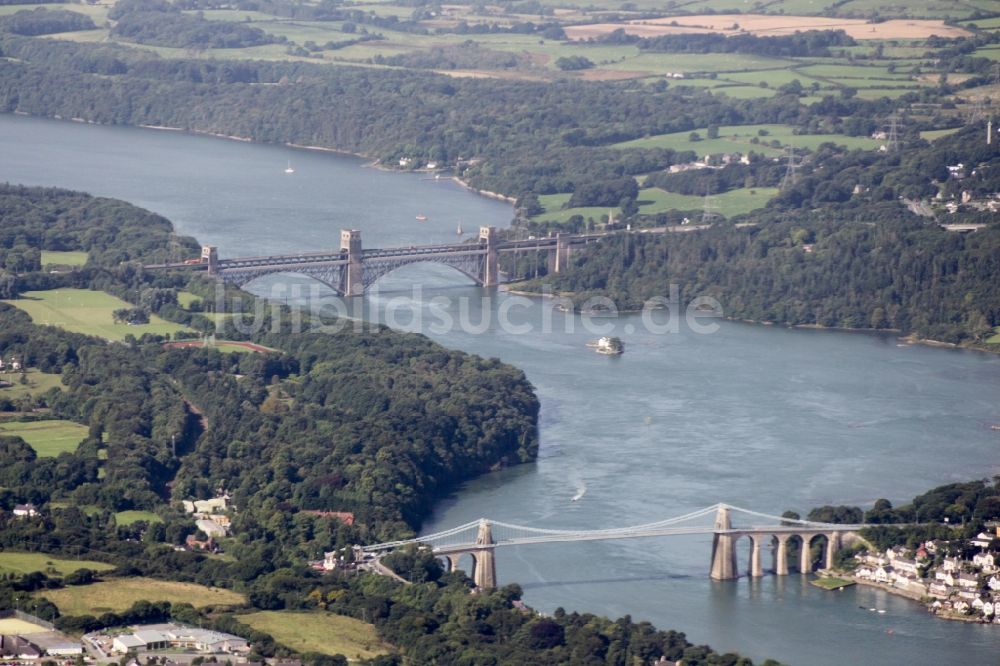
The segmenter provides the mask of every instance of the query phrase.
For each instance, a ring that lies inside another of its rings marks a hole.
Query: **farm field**
[[[695,130],[702,139],[691,142],[689,131],[659,135],[613,144],[613,148],[669,148],[679,151],[692,150],[699,156],[738,152],[747,154],[751,151],[770,156],[782,155],[784,146],[791,145],[797,148],[815,149],[823,143],[830,142],[852,149],[878,149],[879,141],[865,137],[852,137],[834,134],[814,135],[794,134],[792,126],[772,124],[724,126],[719,128],[719,136],[715,139],[707,138],[707,127]],[[779,146],[770,145],[777,140]]]
[[[117,579],[80,586],[74,586],[56,590],[46,590],[35,593],[35,596],[44,596],[54,603],[64,615],[99,615],[105,612],[119,612],[129,609],[137,600],[166,601],[173,603],[190,603],[197,608],[214,605],[236,606],[246,602],[243,595],[225,589],[208,587],[191,583],[185,583],[138,577]]]
[[[149,325],[138,325],[114,324],[112,313],[117,309],[132,307],[128,303],[106,293],[81,289],[58,289],[60,290],[25,292],[20,299],[3,301],[26,312],[36,324],[57,326],[73,332],[101,337],[111,340],[123,340],[128,333],[138,337],[145,333],[164,335],[186,330],[182,325],[170,323],[152,314]]]
[[[729,217],[763,207],[779,191],[775,188],[755,188],[751,189],[736,189],[710,197],[711,212],[724,217]],[[702,211],[705,203],[704,197],[667,192],[658,188],[640,189],[637,199],[640,213],[650,215],[674,210],[679,211]],[[539,202],[547,211],[533,217],[533,221],[544,221],[565,222],[575,215],[581,215],[586,222],[591,219],[596,223],[602,223],[610,211],[604,207],[580,207],[561,209],[562,205],[571,198],[569,194],[540,195]]]
[[[209,347],[217,350],[221,352],[252,353],[262,353],[280,351],[253,343],[236,341],[216,341],[190,340],[167,343],[164,345],[169,348],[196,348]]]
[[[79,569],[85,568],[95,571],[109,571],[115,568],[114,565],[98,561],[84,560],[71,560],[61,559],[44,553],[5,551],[0,553],[0,573],[10,573],[23,574],[53,570],[59,575],[63,576]]]
[[[270,634],[276,641],[300,652],[315,652],[329,655],[342,654],[352,661],[371,658],[387,653],[390,648],[377,637],[374,626],[349,617],[327,613],[315,612],[264,611],[238,617],[241,621],[257,630]]]
[[[44,266],[51,265],[74,266],[82,266],[86,263],[88,256],[87,252],[77,251],[47,251],[43,250],[41,253],[41,264]]]
[[[797,79],[805,85],[815,84],[824,92],[847,86],[873,91],[864,97],[901,96],[898,86],[916,90],[937,81],[910,81],[907,73],[886,71],[890,61],[898,68],[913,67],[897,58],[921,58],[928,50],[918,40],[878,42],[884,55],[896,61],[883,59],[858,66],[842,57],[791,59],[743,54],[668,54],[645,52],[633,44],[602,44],[546,39],[527,34],[460,34],[448,32],[462,21],[472,24],[486,22],[507,25],[515,21],[538,21],[538,15],[505,13],[496,8],[481,9],[468,5],[446,5],[440,17],[420,22],[429,31],[425,34],[375,26],[361,26],[382,38],[335,49],[324,49],[324,45],[358,38],[361,32],[343,32],[344,22],[285,18],[259,11],[231,9],[206,9],[202,15],[209,20],[248,23],[273,35],[287,38],[288,43],[229,49],[208,49],[200,52],[117,41],[122,45],[150,51],[165,57],[268,60],[306,62],[339,66],[392,67],[382,59],[445,47],[460,47],[472,42],[481,49],[513,54],[517,60],[514,66],[500,56],[484,56],[478,66],[450,68],[443,63],[434,71],[451,76],[539,80],[575,78],[591,81],[667,78],[671,85],[705,87],[734,98],[747,99],[771,96],[776,88]],[[734,16],[738,18],[725,26],[733,35],[732,22],[758,34],[779,34],[789,25],[811,27],[824,20],[841,25],[847,19],[820,19],[808,16],[740,15],[724,14],[674,17],[624,24],[636,29],[702,31]],[[369,3],[351,8],[408,21],[413,8],[389,3]],[[51,38],[85,42],[108,41],[110,31],[106,28],[47,36]],[[551,17],[561,23],[592,20],[595,14],[592,8],[585,11],[562,8]],[[595,65],[591,68],[563,73],[556,64],[560,57],[583,56]],[[869,57],[875,52],[872,43],[840,49]],[[684,11],[720,6],[717,1],[685,4]],[[311,41],[320,48],[307,57],[300,48]],[[768,3],[768,13],[778,5],[808,5],[804,2]],[[595,25],[568,25],[567,30],[594,30]],[[935,71],[930,60],[921,67],[929,74]],[[908,30],[925,24],[908,20]],[[680,73],[688,75],[683,81],[671,77]],[[448,55],[462,62],[460,51]],[[690,78],[701,72],[713,78]],[[893,22],[877,23],[878,31]],[[666,24],[676,19],[678,28]]]
[[[873,24],[864,19],[827,18],[812,16],[745,14],[705,14],[609,23],[568,26],[564,28],[569,39],[582,40],[607,34],[621,28],[628,34],[647,37],[671,34],[708,33],[736,34],[742,32],[763,36],[791,34],[805,30],[842,30],[855,39],[868,40],[900,40],[925,39],[933,35],[945,37],[969,36],[969,31],[959,27],[946,25],[940,20],[890,20]]]
[[[745,189],[741,188],[710,196],[711,212],[726,217],[746,213],[762,207],[779,192],[777,188],[761,188]],[[700,196],[671,193],[658,188],[648,188],[639,191],[637,201],[641,214],[653,214],[675,210],[681,211],[702,210],[705,204],[704,197]]]
[[[951,129],[932,130],[920,132],[920,138],[932,142],[938,139],[952,134],[960,130],[962,128],[949,128]]]
[[[64,452],[73,452],[87,436],[89,431],[87,427],[67,421],[59,420],[43,420],[26,422],[10,422],[0,423],[0,434],[20,437],[35,450],[38,457],[55,457]]]
[[[974,0],[960,4],[939,0],[908,0],[904,3],[899,0],[848,0],[844,5],[837,4],[838,12],[868,14],[875,10],[882,16],[888,17],[927,18],[961,18],[971,16],[976,9],[990,11],[990,0]],[[808,16],[821,14],[831,3],[814,0],[772,0],[765,2],[753,2],[753,11],[763,14]],[[705,12],[726,12],[752,3],[734,3],[730,0],[687,0],[674,5],[688,13]],[[665,13],[663,0],[606,0],[600,4],[603,9],[618,11],[656,11]],[[540,0],[541,5],[568,12],[573,7],[591,7],[592,3],[575,0]]]

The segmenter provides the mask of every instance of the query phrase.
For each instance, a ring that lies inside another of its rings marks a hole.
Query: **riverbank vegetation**
[[[1000,228],[988,211],[969,210],[955,219],[984,224],[976,233],[960,234],[943,230],[934,220],[913,214],[900,200],[958,190],[985,193],[1000,192],[994,173],[1000,164],[1000,147],[983,142],[985,126],[977,125],[901,155],[830,154],[781,191],[767,210],[736,218],[744,227],[720,225],[699,233],[615,235],[574,255],[567,271],[523,286],[539,292],[544,284],[580,303],[596,293],[610,296],[621,309],[637,309],[648,299],[667,296],[669,283],[680,285],[682,303],[704,294],[721,302],[725,316],[754,321],[859,329],[894,330],[933,340],[989,346],[1000,317],[1000,300],[993,286],[1000,271]],[[960,182],[948,177],[948,167],[964,160],[977,166]]]

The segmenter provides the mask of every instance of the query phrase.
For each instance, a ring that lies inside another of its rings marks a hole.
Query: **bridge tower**
[[[720,504],[718,508],[714,528],[716,532],[713,537],[712,563],[710,577],[715,580],[730,580],[738,577],[734,537],[727,532],[732,529],[732,525],[728,507]]]
[[[496,588],[495,543],[492,535],[491,524],[487,519],[481,519],[475,544],[487,547],[476,550],[473,554],[475,562],[474,582],[478,588],[487,590]]]
[[[549,273],[559,273],[565,271],[568,266],[570,251],[570,237],[561,233],[556,233],[556,246],[549,249],[547,255],[547,265]]]
[[[491,226],[481,226],[479,236],[481,244],[484,243],[486,248],[485,261],[483,268],[482,283],[482,287],[491,287],[499,285],[499,273],[498,250],[497,248],[499,241],[496,228]]]
[[[201,262],[207,266],[207,274],[213,276],[217,274],[218,266],[218,251],[216,246],[203,246],[201,254]]]
[[[364,294],[363,271],[361,231],[356,229],[348,230],[344,228],[341,232],[341,251],[347,251],[348,262],[345,278],[342,282],[342,288],[345,296],[360,296]]]

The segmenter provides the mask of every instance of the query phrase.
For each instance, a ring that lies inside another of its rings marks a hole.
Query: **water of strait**
[[[485,516],[518,524],[575,530],[640,524],[682,514],[721,501],[772,514],[829,503],[866,505],[883,496],[898,503],[943,482],[989,477],[1000,469],[1000,435],[988,426],[1000,422],[1000,359],[986,354],[898,345],[895,337],[721,323],[714,334],[646,332],[637,314],[612,321],[628,348],[622,357],[599,356],[585,346],[598,335],[583,329],[578,317],[554,313],[552,333],[515,334],[497,325],[498,312],[512,296],[500,293],[483,303],[483,292],[450,268],[430,265],[405,268],[384,278],[366,303],[375,317],[390,303],[408,302],[424,317],[457,312],[460,297],[470,299],[470,320],[483,324],[479,333],[456,329],[430,335],[442,344],[511,363],[525,370],[542,401],[539,462],[512,468],[471,482],[440,504],[423,529],[429,533]],[[361,228],[366,247],[401,246],[454,240],[459,222],[467,232],[482,224],[507,225],[511,206],[471,194],[449,180],[368,170],[355,158],[179,134],[0,116],[0,181],[65,187],[123,199],[165,215],[184,233],[220,247],[223,256],[337,248],[340,228]],[[690,536],[525,546],[497,551],[500,583],[520,582],[528,604],[549,613],[557,607],[651,621],[719,649],[808,665],[877,664],[998,663],[1000,628],[935,620],[919,604],[866,587],[828,593],[808,585],[797,575],[720,583],[709,581],[710,536]],[[536,301],[511,309],[511,319],[540,323],[544,304]],[[423,295],[412,295],[412,284],[422,284]],[[290,159],[296,173],[283,173]]]

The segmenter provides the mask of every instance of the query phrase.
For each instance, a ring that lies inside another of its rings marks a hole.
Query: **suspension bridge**
[[[736,545],[740,538],[747,537],[750,542],[750,555],[747,572],[752,577],[764,576],[762,549],[772,547],[774,558],[772,571],[777,575],[789,575],[788,547],[797,541],[799,552],[798,570],[803,573],[811,572],[813,565],[811,550],[814,540],[823,537],[826,542],[823,563],[826,568],[832,568],[835,556],[844,543],[853,539],[864,524],[834,524],[780,517],[720,503],[687,514],[654,522],[625,527],[594,530],[565,530],[530,527],[482,518],[451,529],[417,538],[387,542],[363,547],[364,552],[378,556],[412,544],[431,548],[435,554],[445,560],[449,571],[456,569],[463,554],[472,558],[471,576],[478,587],[488,589],[496,587],[495,555],[498,548],[534,544],[597,541],[692,535],[713,535],[710,578],[729,581],[739,576]]]

